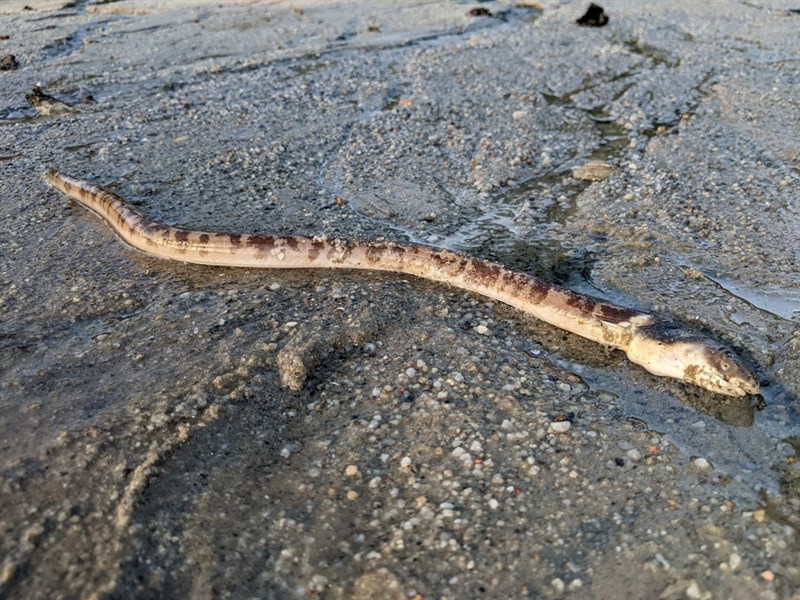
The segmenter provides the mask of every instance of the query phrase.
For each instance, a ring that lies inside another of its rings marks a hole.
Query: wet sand
[[[798,391],[800,387],[800,277],[797,270],[800,198],[797,16],[779,2],[608,4],[609,23],[600,29],[575,25],[585,3],[347,2],[0,2],[0,57],[13,53],[18,68],[0,72],[0,443],[0,597],[539,598],[799,598]],[[296,233],[421,242],[464,251],[533,272],[579,291],[680,321],[735,347],[764,381],[763,396],[738,401],[650,375],[615,353],[481,298],[432,283],[384,274],[211,268],[160,261],[123,246],[98,219],[46,186],[41,177],[46,165],[106,185],[158,220],[194,229],[260,233]],[[297,392],[280,384],[287,355],[310,366]],[[492,16],[469,16],[478,5]]]

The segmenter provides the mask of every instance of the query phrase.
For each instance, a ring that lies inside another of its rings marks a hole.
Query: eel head
[[[659,321],[636,330],[627,351],[630,359],[656,375],[667,376],[688,382],[713,392],[736,397],[759,393],[759,384],[752,370],[727,347],[697,333],[690,331],[679,325],[663,321]]]

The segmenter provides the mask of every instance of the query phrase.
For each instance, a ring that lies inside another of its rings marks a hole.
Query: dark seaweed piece
[[[14,55],[9,54],[4,56],[0,57],[0,71],[14,70],[18,68],[18,63]]]
[[[31,106],[38,107],[45,103],[51,103],[60,102],[52,96],[46,93],[41,87],[37,85],[32,90],[28,95],[27,93],[25,97]]]
[[[31,92],[25,95],[26,99],[32,107],[36,109],[38,113],[44,115],[57,114],[66,112],[70,112],[74,110],[66,103],[46,93],[41,86],[38,85],[33,88]]]
[[[583,16],[576,20],[576,23],[583,26],[591,26],[596,27],[605,26],[609,21],[609,17],[605,14],[604,10],[601,6],[591,3],[586,12]]]

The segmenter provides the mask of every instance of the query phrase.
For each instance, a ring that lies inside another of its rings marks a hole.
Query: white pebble
[[[498,509],[499,503],[496,499],[492,498],[488,501],[488,503],[489,507],[494,510]]]
[[[631,449],[627,451],[626,456],[632,461],[639,461],[642,457],[641,453],[636,449]]]
[[[557,433],[564,433],[570,430],[572,424],[568,421],[555,421],[550,424],[551,430]]]
[[[315,574],[311,579],[311,583],[310,588],[316,591],[322,591],[327,586],[328,580],[325,576],[319,574]]]
[[[711,465],[705,458],[700,457],[695,459],[692,463],[695,468],[702,470],[707,470],[712,468]]]
[[[686,588],[685,592],[685,596],[691,600],[698,600],[702,597],[702,593],[698,584],[693,580],[690,585]]]
[[[489,333],[489,329],[487,326],[483,325],[478,325],[475,329],[479,335],[488,335]]]
[[[413,379],[417,375],[417,371],[416,369],[412,367],[413,368],[408,368],[406,371],[406,375],[409,379]]]
[[[411,466],[412,462],[412,461],[409,456],[405,456],[401,459],[400,464],[401,468],[407,468]]]

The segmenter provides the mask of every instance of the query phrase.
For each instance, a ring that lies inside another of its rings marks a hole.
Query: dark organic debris
[[[490,10],[486,8],[481,7],[471,9],[467,12],[467,16],[474,17],[489,17],[493,16]]]
[[[34,107],[39,107],[42,103],[58,101],[56,99],[45,92],[42,87],[36,85],[30,93],[25,96],[27,101]]]
[[[583,16],[576,20],[576,23],[583,26],[592,26],[596,27],[605,26],[609,21],[609,17],[605,14],[604,10],[601,6],[591,3],[586,12]]]
[[[14,70],[18,68],[18,63],[14,55],[9,54],[4,56],[0,57],[0,71]]]
[[[792,9],[788,9],[788,12],[800,15],[800,8],[794,8]]]
[[[409,390],[403,389],[401,393],[399,398],[401,402],[408,403],[413,403],[416,398],[414,393]]]
[[[36,109],[39,114],[46,115],[72,111],[73,110],[70,106],[63,102],[46,93],[41,87],[37,85],[33,88],[32,92],[24,96],[30,105]]]

